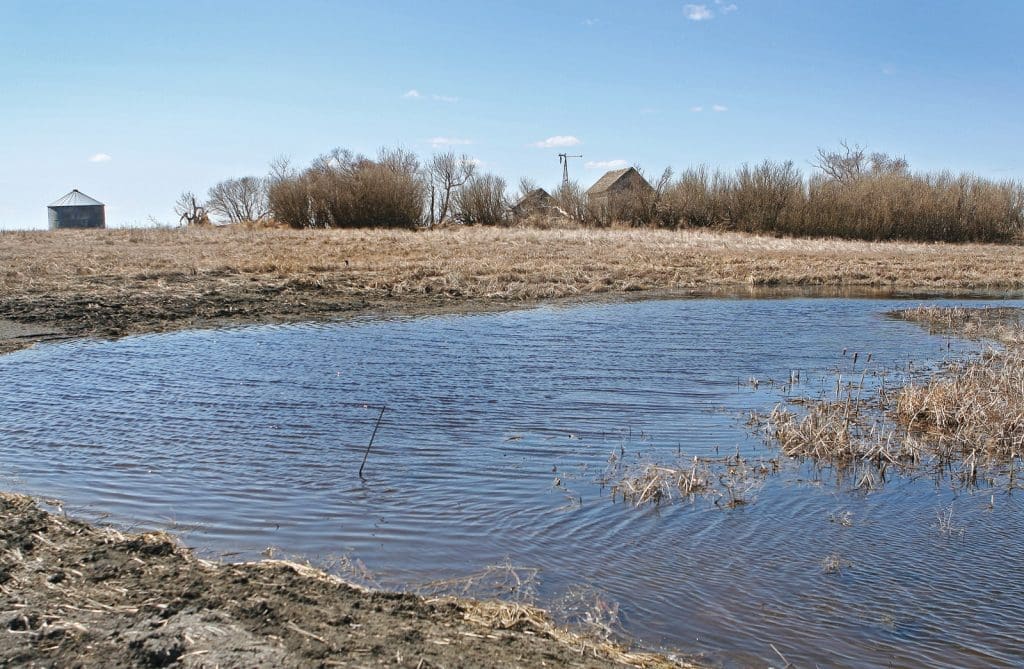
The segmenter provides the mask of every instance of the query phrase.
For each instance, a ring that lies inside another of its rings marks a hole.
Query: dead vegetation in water
[[[944,368],[923,378],[911,378],[897,388],[881,388],[868,400],[862,400],[863,380],[858,388],[849,385],[843,397],[804,401],[808,408],[799,411],[783,404],[776,407],[766,422],[766,437],[787,456],[833,467],[841,473],[853,472],[858,487],[870,489],[883,483],[890,468],[909,474],[924,469],[950,477],[957,485],[1004,484],[1011,490],[1019,486],[1017,473],[1024,457],[1024,326],[1019,308],[925,307],[891,312],[890,316],[922,324],[934,333],[996,341],[1002,346],[946,364]]]
[[[621,453],[611,453],[607,470],[601,479],[602,484],[610,485],[612,501],[619,499],[636,507],[653,506],[657,507],[679,502],[694,501],[699,498],[711,499],[715,505],[731,509],[749,504],[767,477],[780,471],[778,459],[759,460],[755,461],[737,454],[723,457],[694,456],[691,460],[680,456],[674,464],[669,465],[651,462],[625,463]]]
[[[1011,346],[1024,345],[1024,311],[1016,307],[991,307],[975,308],[920,305],[914,308],[894,310],[887,313],[890,317],[919,324],[927,328],[931,334],[944,334],[972,340],[988,339]]]

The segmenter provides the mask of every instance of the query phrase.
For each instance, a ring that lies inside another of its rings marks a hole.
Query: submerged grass
[[[950,362],[944,369],[919,380],[912,378],[896,389],[881,388],[869,398],[862,397],[863,379],[858,386],[850,385],[833,399],[804,400],[809,408],[799,411],[783,404],[776,407],[766,422],[766,435],[785,455],[854,473],[858,488],[873,488],[882,483],[890,466],[904,472],[918,471],[923,467],[950,475],[963,486],[1002,480],[1012,489],[1017,487],[1017,475],[1024,453],[1024,323],[1021,310],[1006,308],[927,307],[894,311],[890,316],[922,324],[933,332],[968,338],[993,340],[1000,345],[964,360]]]
[[[779,471],[778,459],[753,461],[738,454],[724,457],[693,457],[691,461],[681,456],[672,466],[651,462],[625,463],[620,455],[613,453],[609,459],[609,466],[601,481],[610,484],[612,501],[619,499],[636,507],[657,506],[706,498],[713,500],[715,505],[733,508],[749,504],[753,494],[768,476]]]

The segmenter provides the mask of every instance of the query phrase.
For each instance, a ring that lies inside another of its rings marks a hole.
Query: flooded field
[[[889,370],[886,384],[979,346],[929,334],[914,324],[888,319],[883,312],[919,301],[791,298],[766,300],[712,299],[550,307],[501,314],[415,318],[191,332],[45,346],[0,357],[0,470],[4,488],[62,499],[68,512],[129,527],[170,529],[207,555],[239,560],[268,554],[304,559],[387,588],[458,589],[486,596],[490,579],[470,579],[493,565],[513,565],[524,582],[507,596],[528,597],[570,618],[583,612],[650,647],[701,653],[714,664],[823,666],[1018,665],[1024,652],[1023,516],[1019,496],[995,488],[959,490],[940,476],[896,477],[870,491],[793,461],[780,460],[747,419],[793,397],[831,392],[837,372],[858,377],[864,368]],[[740,486],[741,503],[715,494],[641,509],[613,497],[608,473],[619,463],[676,464],[681,458],[738,456],[772,472]],[[382,405],[387,405],[361,480],[357,473]]]

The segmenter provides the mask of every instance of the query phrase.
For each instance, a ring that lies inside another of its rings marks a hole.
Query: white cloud
[[[104,153],[98,153],[88,158],[89,162],[97,163],[108,162],[112,160],[112,156],[108,154]]]
[[[717,104],[716,104],[712,106],[712,110],[716,112],[724,112],[728,111],[728,107],[723,105]]]
[[[472,140],[467,139],[439,136],[431,138],[428,140],[432,147],[464,145],[472,144]]]
[[[459,97],[440,95],[435,94],[431,96],[434,101],[449,103],[453,103],[458,102]]]
[[[703,106],[694,106],[690,108],[690,111],[695,113],[699,113],[703,111]]]
[[[583,24],[589,27],[591,27],[600,23],[600,20],[595,18],[586,18],[588,19],[584,19]]]
[[[585,162],[584,167],[587,169],[604,169],[606,170],[621,169],[628,166],[628,162],[626,160],[618,159],[613,160],[599,161],[589,161]]]
[[[540,148],[554,148],[569,147],[577,145],[581,143],[581,140],[574,136],[568,135],[556,135],[534,143],[533,146]]]
[[[687,19],[693,21],[702,21],[712,19],[714,15],[712,11],[705,4],[688,4],[684,6],[684,14]]]
[[[422,97],[421,93],[415,89],[411,89],[404,94],[403,94],[402,98],[412,99],[416,99]]]
[[[736,4],[727,2],[727,0],[715,0],[715,3],[719,8],[722,14],[726,14],[731,13],[737,11],[738,7]]]

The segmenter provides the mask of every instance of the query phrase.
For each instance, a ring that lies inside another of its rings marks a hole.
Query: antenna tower
[[[559,161],[563,168],[563,178],[562,183],[563,187],[567,186],[569,182],[568,166],[570,158],[582,158],[582,155],[571,155],[564,153],[558,153]]]

